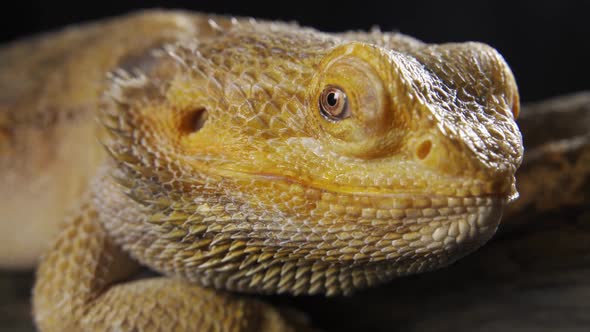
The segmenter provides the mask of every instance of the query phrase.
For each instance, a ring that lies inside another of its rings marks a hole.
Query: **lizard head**
[[[105,143],[118,167],[112,171],[127,195],[133,198],[142,219],[132,231],[159,235],[157,241],[129,247],[133,254],[148,265],[167,273],[177,273],[207,285],[234,290],[304,294],[341,294],[402,275],[443,267],[485,243],[495,232],[505,204],[516,194],[514,175],[522,157],[522,142],[515,120],[518,110],[518,94],[513,76],[503,58],[489,46],[477,43],[429,45],[401,35],[376,32],[330,35],[289,25],[235,22],[197,42],[188,40],[161,48],[145,57],[135,70],[115,74],[103,117],[113,136]],[[165,258],[153,252],[166,252]]]

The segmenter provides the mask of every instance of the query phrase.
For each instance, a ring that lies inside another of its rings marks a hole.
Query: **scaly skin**
[[[480,43],[429,45],[396,33],[348,33],[331,35],[291,25],[170,12],[146,12],[90,26],[85,26],[7,47],[0,55],[7,68],[2,70],[2,144],[1,168],[14,189],[1,193],[13,203],[2,206],[3,220],[57,225],[68,209],[76,206],[65,227],[40,264],[34,295],[35,320],[42,331],[87,330],[239,330],[266,331],[293,329],[299,321],[255,299],[223,292],[343,295],[399,276],[443,267],[485,243],[495,231],[506,203],[516,195],[514,174],[522,158],[522,141],[514,119],[518,113],[518,94],[512,74],[499,53]],[[331,119],[319,109],[325,87],[338,87],[347,97],[347,116]],[[136,261],[167,276],[126,282],[136,269]],[[47,172],[50,181],[33,202],[29,197],[36,172]],[[15,262],[35,261],[37,248]],[[24,69],[30,70],[17,85],[12,83]],[[88,143],[97,135],[103,146]],[[97,114],[101,126],[90,121]],[[44,209],[25,209],[33,204]]]

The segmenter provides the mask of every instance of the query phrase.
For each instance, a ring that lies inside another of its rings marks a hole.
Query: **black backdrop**
[[[505,57],[512,67],[518,81],[523,101],[531,101],[590,88],[590,1],[551,1],[547,0],[529,1],[403,1],[382,1],[352,0],[303,2],[298,0],[269,1],[257,3],[251,0],[230,2],[225,0],[209,1],[93,1],[65,2],[41,1],[10,1],[11,8],[5,3],[0,11],[0,42],[7,42],[25,36],[65,25],[123,13],[139,8],[161,7],[190,9],[208,12],[252,16],[272,19],[291,20],[323,30],[332,31],[351,29],[368,29],[376,24],[384,30],[397,30],[428,42],[462,41],[473,40],[485,42],[497,48]]]

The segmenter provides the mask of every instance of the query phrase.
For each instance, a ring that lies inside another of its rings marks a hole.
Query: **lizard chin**
[[[340,194],[327,192],[318,193],[317,209],[305,212],[249,211],[236,200],[232,203],[214,203],[217,196],[194,198],[184,206],[164,206],[164,197],[153,203],[133,197],[133,193],[122,191],[120,184],[99,187],[104,191],[95,192],[96,205],[103,207],[100,218],[113,239],[135,258],[145,265],[164,274],[179,276],[202,285],[227,290],[252,293],[308,295],[318,294],[335,295],[350,294],[357,290],[384,283],[397,277],[441,268],[468,254],[488,241],[496,231],[507,199],[503,196],[493,195],[461,197],[451,196],[409,196]]]
[[[239,261],[240,268],[226,270],[216,275],[209,270],[205,275],[196,271],[192,280],[207,286],[251,293],[285,293],[297,295],[325,294],[329,296],[350,294],[358,290],[387,282],[398,277],[434,270],[448,265],[482,246],[493,236],[499,224],[506,199],[492,196],[487,197],[447,198],[445,206],[439,208],[436,216],[433,208],[410,208],[387,212],[383,209],[365,209],[357,220],[344,221],[345,217],[326,218],[321,222],[298,222],[290,229],[288,222],[281,222],[283,227],[274,231],[266,231],[267,238],[274,238],[275,241],[257,241],[258,236],[254,234],[246,243],[263,246],[257,249],[260,254],[251,256],[247,255]],[[221,261],[232,255],[231,251],[222,255]],[[255,252],[247,244],[244,251]],[[219,270],[227,269],[221,264]],[[268,261],[269,257],[273,257],[272,262]]]

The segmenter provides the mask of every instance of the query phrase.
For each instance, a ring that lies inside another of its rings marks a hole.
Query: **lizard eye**
[[[348,99],[346,93],[341,89],[337,87],[333,86],[327,86],[320,95],[319,102],[320,110],[322,115],[327,119],[331,121],[339,121],[344,119],[350,117],[350,111],[348,103]]]

